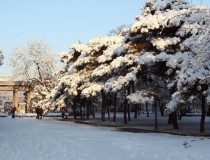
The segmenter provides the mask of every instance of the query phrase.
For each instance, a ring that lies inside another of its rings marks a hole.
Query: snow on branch
[[[3,57],[3,52],[4,51],[0,50],[0,65],[4,64],[3,63],[4,55]]]
[[[97,60],[99,63],[103,63],[107,61],[111,60],[114,55],[118,55],[117,56],[124,52],[123,48],[120,46],[123,44],[113,44],[115,45],[111,45],[104,51],[103,55],[99,56]]]
[[[190,5],[188,1],[186,0],[147,0],[146,4],[144,8],[144,14],[148,14],[153,13],[153,14],[157,11],[162,11],[171,9],[172,10],[180,10],[190,8]]]
[[[136,92],[131,94],[126,97],[128,99],[128,103],[139,104],[143,104],[148,103],[153,104],[154,102],[155,97],[154,99],[154,93],[152,91],[146,90],[142,90],[140,91],[136,91]]]
[[[114,93],[115,93],[119,91],[124,87],[128,85],[130,81],[135,81],[133,82],[137,81],[137,79],[136,75],[138,71],[138,68],[133,68],[133,71],[130,72],[125,75],[125,77],[122,76],[110,78],[111,79],[107,80],[104,86],[105,91],[111,93],[109,92]]]
[[[89,45],[81,44],[74,44],[69,47],[71,48],[77,52],[81,53],[82,54],[90,54],[92,50],[92,47],[87,46]]]
[[[89,98],[91,96],[95,96],[99,93],[100,93],[103,88],[103,85],[102,84],[94,83],[89,83],[85,85],[88,85],[88,87],[83,89],[81,93],[81,95],[87,98]]]

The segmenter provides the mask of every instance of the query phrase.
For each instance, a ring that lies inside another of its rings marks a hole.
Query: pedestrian
[[[39,119],[39,106],[35,108],[35,109],[36,115],[37,113],[36,119]]]
[[[61,110],[63,120],[65,117],[65,110],[64,106]]]
[[[43,115],[43,110],[41,106],[39,109],[39,114],[41,120]]]
[[[14,106],[12,110],[12,118],[15,118],[16,107]]]

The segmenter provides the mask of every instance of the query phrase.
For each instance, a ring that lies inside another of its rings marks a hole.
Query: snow
[[[78,52],[82,52],[84,54],[90,54],[91,53],[91,49],[88,45],[82,44],[76,44],[69,46],[76,51]]]
[[[143,55],[137,58],[136,57],[136,62],[139,64],[150,64],[155,62],[155,55],[154,57],[153,53],[148,52]]]
[[[7,117],[9,115],[6,113],[1,113],[0,111],[0,117]]]
[[[157,49],[161,51],[164,51],[165,48],[170,45],[174,45],[180,42],[180,38],[176,37],[172,38],[167,37],[169,38],[164,39],[160,38],[157,38],[151,41],[154,47],[155,45]]]
[[[151,10],[155,10],[153,11],[159,10],[163,10],[168,9],[169,5],[171,8],[171,9],[176,10],[184,9],[185,8],[189,8],[189,2],[186,0],[147,0],[147,2],[150,6]],[[172,4],[174,5],[171,5]]]
[[[154,15],[147,15],[149,16],[145,17],[142,16],[137,19],[140,21],[135,22],[131,27],[131,32],[137,33],[140,29],[142,33],[146,33],[151,29],[156,29],[160,27],[161,23],[165,18],[165,17],[161,15],[157,15],[153,16]]]
[[[166,106],[166,108],[172,111],[176,108],[177,104],[179,103],[181,99],[180,92],[176,91],[178,92],[176,92],[172,95],[172,99],[171,100]]]
[[[121,76],[120,77],[110,78],[105,84],[105,90],[107,93],[110,92],[116,93],[118,91],[122,89],[122,87],[128,83],[125,78],[126,77]]]
[[[108,65],[100,65],[100,66],[93,70],[91,77],[92,75],[92,77],[97,76],[101,76],[107,73],[108,73],[112,72],[110,70],[110,66]]]
[[[132,93],[125,98],[127,98],[129,103],[137,104],[142,103],[142,104],[149,103],[151,104],[154,103],[154,93],[153,93],[150,91],[144,90],[140,90],[142,91],[137,91],[134,93]]]
[[[112,36],[108,37],[108,36],[106,37],[98,37],[89,41],[88,44],[90,46],[94,48],[94,50],[98,51],[101,47],[106,46],[107,46],[119,43],[123,40],[123,37],[121,36]]]
[[[103,63],[112,59],[112,56],[117,55],[119,55],[124,51],[122,47],[121,48],[121,44],[116,44],[109,46],[107,50],[104,51],[103,55],[102,55],[98,57],[98,61],[99,63]]]
[[[5,118],[0,118],[0,124],[1,128],[0,133],[0,139],[1,143],[0,148],[0,158],[3,160],[9,159],[10,160],[56,160],[60,159],[65,160],[89,160],[87,159],[96,160],[146,160],[150,159],[155,160],[175,160],[179,159],[190,160],[206,160],[210,159],[209,151],[210,139],[201,137],[187,137],[164,134],[142,133],[130,133],[113,131],[113,129],[89,126],[85,125],[70,123],[72,122],[56,121],[51,119],[37,120],[34,118],[17,118],[13,119],[10,117]]]
[[[88,87],[84,89],[83,90],[81,94],[84,96],[89,98],[91,96],[96,96],[97,94],[98,93],[102,90],[103,86],[103,85],[95,83],[92,83],[88,84]]]

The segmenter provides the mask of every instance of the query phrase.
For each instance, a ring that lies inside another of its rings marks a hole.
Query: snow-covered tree
[[[19,46],[14,49],[12,53],[11,61],[11,65],[13,69],[14,76],[29,80],[35,80],[41,83],[42,84],[45,79],[49,79],[53,77],[53,73],[55,68],[55,56],[52,51],[48,44],[43,41],[39,40],[35,41],[33,41],[29,42],[26,46]]]
[[[167,107],[168,111],[176,114],[177,107],[188,102],[208,96],[209,93],[208,84],[210,84],[203,80],[209,77],[210,61],[209,57],[210,51],[210,42],[209,38],[210,28],[210,8],[202,6],[191,7],[186,0],[147,0],[142,14],[136,17],[136,22],[128,29],[123,31],[118,35],[106,37],[101,37],[90,40],[88,44],[76,44],[71,46],[72,50],[62,55],[62,60],[65,64],[64,68],[59,71],[60,78],[58,86],[54,89],[51,100],[55,102],[55,106],[59,107],[65,99],[73,99],[78,96],[88,98],[95,96],[101,95],[102,99],[102,109],[103,104],[107,106],[103,100],[110,94],[118,94],[123,95],[121,98],[124,103],[124,110],[130,109],[125,107],[129,103],[145,103],[145,95],[148,100],[155,95],[161,97],[160,89],[154,89],[151,84],[155,84],[156,88],[164,88],[171,97],[168,101]],[[155,94],[142,94],[145,89]]]
[[[4,64],[3,63],[4,55],[3,57],[3,52],[4,51],[0,50],[0,65]]]
[[[122,36],[115,36],[111,37],[105,37],[97,38],[92,40],[86,45],[82,44],[72,45],[72,50],[68,53],[64,53],[62,56],[62,61],[66,63],[66,66],[59,73],[64,76],[60,80],[59,86],[57,87],[57,91],[55,97],[62,92],[59,90],[65,90],[65,95],[69,95],[73,99],[78,95],[89,100],[91,96],[95,96],[100,93],[103,88],[103,80],[101,83],[97,81],[97,82],[90,79],[99,79],[98,74],[105,74],[101,73],[100,69],[99,64],[104,65],[108,65],[110,61],[115,54],[119,54],[117,49],[114,54],[111,51],[117,47],[121,48],[119,43],[122,41]],[[103,53],[106,49],[110,51],[103,55]],[[114,69],[115,65],[113,62],[112,68]],[[99,72],[96,71],[98,67]],[[107,68],[107,72],[110,70]],[[60,96],[63,98],[65,97]]]
[[[34,108],[35,106],[42,102],[39,100],[42,100],[46,98],[46,97],[54,86],[53,84],[55,81],[54,73],[55,69],[56,60],[56,56],[52,51],[48,44],[43,41],[39,40],[35,41],[33,41],[29,42],[26,46],[20,46],[16,47],[12,53],[12,57],[10,63],[13,69],[13,73],[16,78],[23,80],[30,80],[36,83],[36,85],[33,91],[35,93],[33,93],[31,101],[32,101],[32,105]]]
[[[129,26],[124,24],[122,25],[121,25],[111,30],[108,34],[108,36],[114,36],[118,35],[124,30],[128,30],[129,28]]]
[[[132,37],[130,37],[131,41],[147,41],[150,46],[148,53],[138,58],[139,63],[146,56],[152,63],[156,65],[161,62],[165,62],[165,65],[161,67],[168,69],[161,72],[167,75],[168,88],[171,90],[172,97],[167,106],[170,111],[175,111],[179,103],[186,103],[202,96],[206,91],[208,89],[207,84],[200,85],[200,80],[205,79],[205,77],[209,76],[209,57],[210,49],[209,36],[210,30],[209,8],[202,6],[190,8],[186,1],[180,1],[170,0],[166,1],[152,0],[148,0],[144,9],[144,14],[137,17],[137,22],[132,25],[131,32]]]

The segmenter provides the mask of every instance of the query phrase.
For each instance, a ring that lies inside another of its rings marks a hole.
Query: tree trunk
[[[113,118],[113,122],[116,122],[116,114],[117,100],[117,93],[114,93],[114,100],[112,101],[114,101],[113,105],[114,105]]]
[[[138,106],[138,104],[134,104],[135,111],[134,114],[134,118],[137,119]]]
[[[210,105],[208,105],[208,109],[207,116],[210,116]]]
[[[172,120],[173,122],[172,117],[172,113],[169,113],[168,122],[168,124],[172,124]]]
[[[39,63],[36,63],[37,67],[38,75],[39,75],[39,79],[42,85],[45,87],[45,83],[44,83],[43,79],[40,68]]]
[[[127,109],[128,117],[128,121],[131,121],[130,114],[130,104],[127,104]]]
[[[154,105],[155,113],[155,129],[158,129],[158,125],[157,114],[157,105],[156,101]]]
[[[87,119],[89,119],[90,113],[90,98],[88,98],[86,102],[87,110]]]
[[[107,113],[109,121],[110,119],[110,106],[107,107]]]
[[[87,115],[87,110],[86,105],[87,99],[85,98],[83,102],[84,109],[83,114],[83,118],[85,119]]]
[[[149,113],[148,104],[147,101],[145,105],[146,105],[146,109],[147,117],[149,117]]]
[[[83,103],[83,101],[80,97],[80,118],[83,119],[83,113],[82,109]]]
[[[183,115],[182,110],[180,105],[180,107],[178,116],[179,118],[179,120],[181,120]]]
[[[92,110],[93,118],[95,118],[95,106],[92,105]]]
[[[110,99],[109,94],[106,94],[105,102],[106,106],[105,104],[106,108],[106,110],[108,117],[109,121],[110,119],[110,108],[109,97]]]
[[[177,119],[177,112],[175,111],[173,112],[172,113],[172,118],[173,128],[175,129],[179,129]]]
[[[127,124],[127,100],[126,95],[125,93],[125,97],[123,105],[124,109],[124,124]]]
[[[89,100],[90,111],[91,111],[93,118],[95,118],[95,110],[93,105],[92,104],[92,95]]]
[[[41,81],[42,83],[43,81],[42,74],[41,73],[39,63],[36,63],[37,67],[37,71],[38,71],[39,78]]]
[[[164,108],[163,104],[161,104],[160,98],[158,101],[160,110],[161,116],[164,116]]]
[[[73,114],[75,120],[76,118],[76,111],[77,99],[75,97],[73,100]]]
[[[127,124],[127,99],[125,97],[124,104],[124,124]]]
[[[130,104],[127,103],[127,109],[128,117],[128,121],[131,121],[130,114]],[[127,95],[130,95],[130,86],[129,84],[127,91]]]
[[[133,104],[134,110],[134,118],[137,119],[137,109],[138,105],[137,104]],[[134,81],[131,82],[131,88],[133,94],[135,91],[134,85]]]
[[[106,97],[104,92],[102,89],[101,93],[102,99],[102,103],[101,116],[102,121],[105,121],[105,111],[106,105],[105,107],[106,103],[106,99],[105,101]]]
[[[138,104],[137,106],[137,110],[138,116],[140,116],[140,112],[141,104]]]
[[[205,132],[205,96],[202,96],[201,102],[202,100],[201,107],[201,115],[200,128],[200,132]]]

